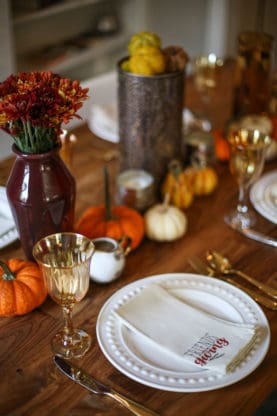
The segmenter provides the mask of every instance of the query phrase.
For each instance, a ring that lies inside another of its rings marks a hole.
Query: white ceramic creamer
[[[128,247],[124,249],[120,242],[108,237],[99,237],[101,238],[91,239],[95,246],[95,251],[91,261],[90,268],[90,278],[94,281],[98,283],[108,283],[118,278],[121,274],[125,266],[126,256],[129,251]]]

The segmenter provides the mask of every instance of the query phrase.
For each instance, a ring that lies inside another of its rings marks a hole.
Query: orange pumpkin
[[[42,304],[46,298],[47,292],[41,272],[38,265],[33,262],[15,258],[7,260],[6,262],[0,261],[0,316],[13,316],[26,314]]]
[[[173,205],[181,209],[185,209],[189,207],[193,201],[194,197],[193,189],[190,182],[184,172],[180,162],[176,160],[172,160],[169,164],[169,170],[163,183],[161,191],[163,196],[169,193],[169,202]]]
[[[140,243],[144,235],[144,221],[142,216],[135,210],[124,205],[112,207],[110,216],[106,216],[107,211],[105,205],[101,205],[99,206],[91,207],[87,209],[79,220],[76,225],[76,231],[92,239],[105,236],[119,240],[125,236],[129,237],[131,240],[131,249],[135,249]]]
[[[230,154],[228,143],[225,137],[224,138],[223,130],[218,129],[213,131],[214,141],[215,148],[216,158],[221,161],[225,161],[229,160]]]
[[[214,191],[218,183],[218,177],[216,171],[211,167],[190,167],[185,170],[185,174],[188,178],[192,185],[193,189],[195,195],[199,196],[204,195],[208,195]]]
[[[122,205],[111,207],[109,191],[109,182],[107,170],[104,170],[105,182],[105,204],[88,208],[83,214],[76,224],[76,231],[84,235],[89,238],[108,237],[118,240],[122,239],[124,237],[128,237],[131,241],[131,250],[135,249],[141,242],[144,236],[145,231],[144,220],[142,216],[139,212],[132,208]]]

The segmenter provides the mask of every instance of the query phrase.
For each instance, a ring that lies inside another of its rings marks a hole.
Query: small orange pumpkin
[[[31,311],[42,304],[46,298],[47,292],[41,272],[38,265],[33,262],[15,258],[5,261],[7,262],[0,261],[0,316],[7,316],[23,315]]]
[[[208,166],[206,167],[189,167],[185,169],[185,174],[188,178],[191,183],[193,188],[194,194],[198,196],[211,194],[215,189],[218,183],[218,178],[217,174],[213,168]]]
[[[221,161],[228,161],[230,156],[230,153],[228,143],[224,136],[223,132],[224,131],[219,129],[213,131],[214,142],[215,148],[216,158]]]
[[[76,231],[91,239],[101,237],[109,237],[118,240],[122,239],[124,236],[130,238],[131,242],[131,250],[135,249],[141,242],[144,236],[145,231],[144,220],[141,214],[137,211],[124,205],[120,205],[111,207],[109,191],[109,183],[107,169],[104,170],[105,182],[105,204],[88,208],[83,214],[76,224]]]
[[[169,164],[168,168],[169,170],[164,181],[162,185],[162,195],[164,196],[169,193],[169,202],[173,205],[181,209],[185,209],[189,207],[193,201],[194,197],[193,189],[190,182],[184,172],[180,162],[177,160],[172,160]]]

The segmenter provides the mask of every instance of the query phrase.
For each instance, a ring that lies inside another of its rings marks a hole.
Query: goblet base
[[[224,216],[224,220],[226,224],[231,225],[237,228],[248,228],[252,226],[256,223],[256,217],[254,213],[248,211],[244,213],[235,210],[233,211],[232,211],[228,214]]]
[[[66,334],[66,333],[62,331],[56,334],[51,343],[54,353],[68,359],[75,358],[82,358],[89,349],[91,345],[91,336],[84,331],[80,329],[74,329],[70,334]]]

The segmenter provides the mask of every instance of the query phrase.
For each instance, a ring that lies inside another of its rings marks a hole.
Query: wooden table
[[[181,240],[171,243],[163,243],[151,242],[145,238],[140,247],[129,255],[122,276],[114,282],[107,285],[101,285],[91,282],[89,292],[86,297],[76,308],[74,322],[89,332],[93,338],[92,348],[78,364],[99,379],[108,384],[127,396],[144,404],[163,416],[179,416],[183,415],[196,416],[208,415],[217,416],[252,415],[277,385],[277,327],[276,312],[264,309],[270,325],[272,339],[269,350],[262,364],[250,375],[233,385],[209,392],[186,393],[167,392],[146,386],[130,379],[113,367],[105,357],[98,346],[95,332],[97,316],[104,302],[115,292],[127,284],[143,277],[157,274],[175,272],[193,272],[187,260],[192,256],[204,257],[207,249],[215,249],[224,253],[242,270],[266,282],[276,274],[276,249],[248,239],[227,227],[223,220],[223,214],[236,204],[237,196],[237,188],[225,163],[219,163],[215,166],[219,174],[219,186],[211,196],[198,198],[186,212],[188,219],[188,231]],[[86,390],[69,380],[58,371],[53,363],[50,340],[61,327],[62,319],[61,310],[49,297],[41,307],[22,317],[8,318],[0,318],[0,361],[1,365],[0,396],[0,415],[26,416],[61,415],[75,416],[88,415],[129,415],[130,413],[109,399],[89,394]],[[117,145],[106,142],[94,136],[85,125],[75,130],[78,140],[74,148],[74,160],[72,169],[77,181],[76,219],[88,206],[102,203],[104,199],[104,190],[102,174],[103,163],[101,156],[106,150],[116,149]],[[0,255],[2,259],[7,259],[15,256],[25,258],[18,241],[1,250]],[[276,236],[276,226],[257,215],[259,219],[258,225],[266,232]],[[7,177],[12,163],[12,158],[0,163],[1,177]],[[117,171],[117,160],[107,163],[112,178]],[[270,170],[276,167],[276,161],[266,164],[265,170]]]

